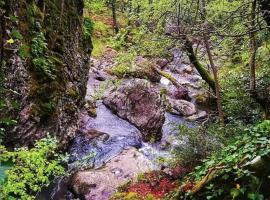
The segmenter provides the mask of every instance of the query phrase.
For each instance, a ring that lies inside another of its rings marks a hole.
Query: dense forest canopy
[[[270,0],[264,0],[19,0],[0,0],[0,154],[0,199],[7,200],[55,199],[112,200],[243,199],[259,200],[270,198],[270,134]]]

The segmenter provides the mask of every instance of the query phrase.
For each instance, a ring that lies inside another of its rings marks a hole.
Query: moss
[[[130,65],[116,65],[116,66],[112,68],[112,73],[120,78],[128,77],[133,75],[134,74],[135,76],[135,72]]]
[[[137,193],[131,192],[123,193],[125,192],[121,193],[120,192],[116,193],[113,195],[114,196],[109,199],[112,200],[156,200],[156,199],[153,195],[149,194],[145,197],[144,198],[138,195]]]
[[[28,48],[22,48],[21,54],[27,59],[29,64],[31,73],[30,90],[29,94],[33,101],[35,105],[31,112],[36,115],[42,117],[48,117],[54,113],[59,99],[65,88],[66,81],[65,81],[63,65],[63,59],[62,55],[57,53],[50,47],[46,48],[42,54],[44,55],[44,59],[38,55],[38,60],[42,59],[49,62],[53,69],[52,74],[55,80],[49,79],[44,75],[44,73],[33,66],[30,61],[34,59],[32,54],[30,58],[28,51],[32,51],[32,48],[28,49],[31,45],[33,37],[38,33],[44,32],[45,38],[45,44],[48,40],[51,41],[50,35],[61,27],[56,27],[55,18],[60,12],[59,8],[60,4],[59,2],[51,1],[46,1],[46,9],[51,13],[43,13],[35,1],[31,1],[27,3],[24,1],[20,1],[20,6],[25,9],[20,9],[19,16],[20,19],[27,19],[25,20],[20,20],[19,28],[24,36],[24,47]],[[74,98],[78,96],[79,92],[75,90],[67,92]],[[47,20],[43,21],[45,15]],[[47,15],[49,14],[49,18]],[[64,39],[62,35],[62,39]]]
[[[128,187],[132,182],[133,181],[129,180],[120,185],[117,189],[118,192],[125,192],[126,191]]]
[[[67,92],[68,95],[73,98],[77,98],[79,95],[79,91],[75,88],[70,88]]]
[[[50,116],[54,111],[56,107],[56,105],[54,101],[49,101],[47,102],[40,102],[39,106],[41,110],[40,110],[43,117]]]
[[[72,103],[68,103],[64,108],[65,112],[66,112],[70,114],[74,114],[77,110],[77,109],[76,105]]]
[[[160,95],[167,95],[168,92],[166,88],[161,88],[160,91]]]
[[[137,181],[142,182],[146,181],[147,180],[145,176],[145,173],[139,173],[137,176]]]
[[[141,196],[140,198],[138,194],[131,192],[129,193],[115,193],[113,197],[110,198],[110,200],[142,200]]]
[[[144,62],[140,64],[125,64],[121,64],[116,66],[112,68],[111,73],[115,75],[119,78],[127,78],[131,77],[138,78],[147,79],[154,82],[159,82],[160,78],[160,76],[153,70],[152,66],[153,64],[149,62]]]

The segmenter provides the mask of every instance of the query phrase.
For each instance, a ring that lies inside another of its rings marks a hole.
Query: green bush
[[[128,31],[127,29],[121,28],[119,32],[116,36],[110,38],[110,47],[115,49],[118,50],[123,50],[131,45],[127,42],[127,37]]]
[[[177,140],[186,140],[187,144],[182,148],[177,148],[173,150],[173,155],[172,164],[177,165],[179,164],[187,168],[191,169],[195,166],[201,163],[201,160],[205,158],[224,146],[229,138],[233,138],[232,132],[239,132],[242,126],[238,124],[233,125],[229,124],[223,127],[218,124],[213,124],[206,126],[199,126],[191,128],[185,125],[181,125],[177,127],[179,134]]]
[[[197,184],[202,182],[203,178],[208,177],[208,180],[202,188],[197,193],[192,196],[188,195],[188,196],[182,194],[182,198],[189,199],[248,199],[255,200],[264,199],[264,192],[268,191],[268,189],[265,190],[265,184],[269,184],[269,176],[270,172],[269,168],[270,156],[270,121],[265,121],[252,128],[244,130],[243,133],[234,138],[229,145],[203,161],[203,164],[195,168],[195,171],[187,177],[189,181],[194,180]],[[210,176],[209,172],[214,172]]]
[[[35,144],[34,148],[30,149],[24,148],[19,148],[12,152],[8,151],[4,146],[0,146],[0,166],[4,166],[9,163],[12,163],[12,166],[5,171],[7,176],[2,184],[0,192],[2,199],[6,199],[10,200],[14,199],[28,200],[35,199],[35,196],[40,192],[42,188],[49,185],[50,181],[55,177],[64,174],[65,171],[63,166],[60,164],[64,161],[64,157],[56,153],[57,147],[57,140],[53,138],[49,137],[48,138],[42,139]]]
[[[223,89],[222,94],[223,106],[224,110],[230,121],[239,120],[244,121],[248,123],[253,123],[260,118],[260,108],[258,104],[250,97],[249,90],[249,76],[246,71],[242,71],[242,67],[239,67],[226,72],[221,78],[221,85]]]

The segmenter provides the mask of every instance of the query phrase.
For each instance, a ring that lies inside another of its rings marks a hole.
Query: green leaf
[[[236,188],[232,188],[234,189],[231,189],[230,193],[233,199],[234,199],[239,196],[240,192],[241,191]]]

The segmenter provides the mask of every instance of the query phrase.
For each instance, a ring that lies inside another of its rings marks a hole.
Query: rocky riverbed
[[[185,137],[181,137],[176,127],[180,124],[185,124],[190,127],[196,126],[196,122],[207,118],[207,112],[200,109],[199,104],[203,104],[205,99],[207,99],[207,93],[202,87],[201,78],[193,67],[187,61],[180,50],[174,49],[171,51],[174,57],[171,62],[165,59],[158,59],[147,61],[153,63],[159,68],[177,80],[181,88],[176,87],[170,80],[159,75],[158,82],[134,77],[130,77],[119,80],[115,75],[109,73],[111,68],[117,64],[114,59],[118,55],[114,50],[108,49],[106,55],[99,59],[92,59],[93,65],[89,73],[89,78],[87,88],[86,102],[85,110],[81,111],[80,124],[80,131],[70,145],[69,150],[70,157],[68,167],[72,174],[65,182],[66,190],[70,190],[68,198],[67,193],[59,198],[59,191],[55,190],[53,194],[59,199],[66,199],[107,200],[116,190],[121,185],[136,178],[139,174],[168,167],[166,162],[159,162],[163,158],[168,158],[172,157],[171,152],[174,148],[185,148],[187,142]],[[147,59],[141,57],[136,60],[143,61]]]

